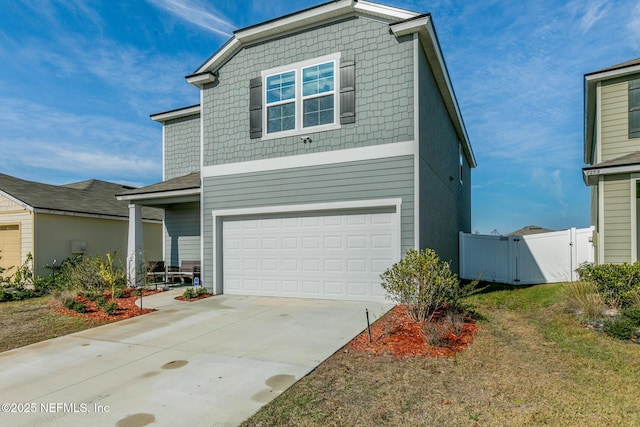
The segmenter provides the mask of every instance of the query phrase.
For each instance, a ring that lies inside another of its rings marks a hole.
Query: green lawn
[[[432,425],[455,426],[555,425],[560,426],[631,426],[640,424],[640,346],[615,340],[580,327],[572,316],[564,312],[560,299],[561,283],[488,292],[473,297],[478,310],[487,320],[479,323],[480,329],[472,346],[458,356],[448,359],[431,359],[417,358],[398,360],[388,357],[377,357],[351,350],[342,349],[244,423],[248,426],[327,426]]]
[[[0,352],[49,339],[101,325],[109,322],[84,319],[79,317],[56,314],[49,305],[50,297],[41,297],[25,300],[0,303]]]

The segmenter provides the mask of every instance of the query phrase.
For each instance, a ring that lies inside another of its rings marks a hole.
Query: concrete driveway
[[[158,312],[5,352],[0,353],[0,425],[23,426],[45,425],[61,426],[110,425],[124,426],[165,425],[237,425],[317,366],[366,327],[365,307],[373,318],[380,316],[392,306],[376,303],[233,296],[222,295],[191,303],[176,302],[165,293],[145,299],[144,304],[162,307]]]

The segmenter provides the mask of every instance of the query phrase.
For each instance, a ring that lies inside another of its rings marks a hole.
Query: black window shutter
[[[628,123],[629,129],[629,138],[636,138],[640,137],[640,79],[639,79],[629,81],[628,99],[629,117]]]
[[[258,77],[250,80],[250,139],[262,138],[262,77]]]
[[[351,59],[342,59],[340,65],[340,124],[355,123],[355,60]]]

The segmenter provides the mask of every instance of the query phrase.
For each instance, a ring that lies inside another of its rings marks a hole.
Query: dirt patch
[[[73,310],[67,309],[56,301],[51,301],[51,305],[56,313],[61,314],[80,317],[90,319],[96,319],[108,321],[116,321],[125,319],[156,311],[155,309],[141,308],[134,303],[140,298],[139,295],[133,295],[130,289],[126,289],[122,297],[113,299],[118,306],[115,312],[111,315],[105,314],[103,310],[97,306],[95,301],[90,300],[84,296],[79,296],[75,299],[85,304],[86,311],[83,313],[79,313]],[[144,305],[144,297],[162,292],[161,290],[146,290],[143,294],[143,307]],[[111,301],[111,293],[107,291],[103,296],[109,301]]]
[[[467,317],[457,333],[450,329],[442,339],[443,345],[439,346],[429,345],[422,331],[424,323],[412,321],[408,316],[406,306],[398,305],[371,326],[371,342],[369,342],[369,333],[365,331],[350,342],[349,348],[381,355],[392,355],[397,358],[421,356],[438,357],[450,357],[464,350],[473,342],[473,338],[477,331],[477,327],[471,318]],[[433,321],[438,321],[438,316],[435,316]]]

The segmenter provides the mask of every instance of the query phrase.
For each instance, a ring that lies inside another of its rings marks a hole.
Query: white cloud
[[[220,12],[210,5],[206,5],[201,3],[196,0],[147,0],[152,4],[173,14],[183,20],[206,29],[220,35],[229,37],[235,28],[234,24],[228,19],[223,16]]]
[[[5,165],[5,172],[21,174],[34,170],[50,171],[45,175],[52,176],[57,183],[92,178],[112,180],[116,179],[149,183],[160,179],[161,169],[161,139],[159,129],[152,123],[143,125],[137,122],[113,117],[69,112],[52,107],[30,103],[25,101],[5,98],[0,100],[0,144],[3,148],[3,154],[12,160],[11,165]]]
[[[631,44],[633,48],[637,49],[640,45],[640,3],[637,3],[631,12],[628,17],[628,23],[626,27],[630,33],[629,39]]]
[[[605,18],[611,7],[610,3],[603,0],[588,2],[579,0],[570,4],[570,8],[575,10],[576,14],[580,16],[578,20],[578,26],[584,36],[585,34],[600,21]]]

